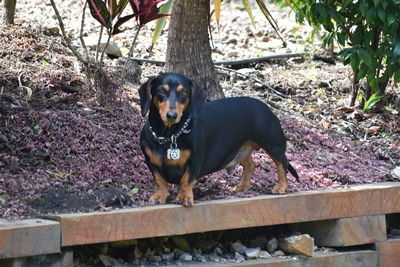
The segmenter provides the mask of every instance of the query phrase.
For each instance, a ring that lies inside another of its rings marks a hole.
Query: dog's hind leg
[[[278,184],[277,184],[273,187],[272,192],[274,194],[285,194],[286,191],[288,186],[287,179],[287,168],[288,162],[285,155],[279,157],[279,159],[271,155],[270,155],[276,166],[278,178]]]
[[[240,164],[243,168],[242,176],[241,180],[239,184],[233,188],[233,190],[238,191],[246,191],[250,189],[251,185],[251,178],[253,177],[253,173],[256,166],[251,157],[251,155],[249,156],[240,162]]]

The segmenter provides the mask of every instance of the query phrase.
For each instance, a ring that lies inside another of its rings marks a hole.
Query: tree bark
[[[172,9],[172,16],[168,36],[168,40],[165,70],[167,72],[176,72],[187,76],[196,81],[201,88],[205,89],[208,100],[213,100],[224,97],[222,90],[219,85],[218,77],[212,61],[210,42],[208,32],[208,28],[210,13],[210,0],[175,0]]]
[[[3,6],[3,10],[1,11],[0,18],[0,23],[3,24],[14,24],[14,19],[16,3],[16,0],[2,0],[4,1]],[[1,2],[1,0],[0,0],[0,4]]]

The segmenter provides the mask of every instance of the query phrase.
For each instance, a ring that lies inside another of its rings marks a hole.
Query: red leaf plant
[[[170,0],[129,0],[129,2],[133,11],[133,14],[122,17],[115,23],[113,34],[116,34],[122,31],[118,28],[123,24],[135,16],[139,29],[150,21],[158,19],[165,16],[169,16],[171,14],[159,14],[160,10],[160,7],[164,4]]]

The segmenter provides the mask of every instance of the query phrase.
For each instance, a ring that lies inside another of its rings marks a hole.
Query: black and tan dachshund
[[[272,193],[285,194],[287,187],[287,169],[298,180],[297,171],[289,164],[285,155],[286,141],[279,120],[263,102],[249,97],[226,98],[204,103],[202,92],[194,82],[185,76],[174,73],[165,73],[155,77],[151,78],[139,88],[141,112],[144,117],[149,112],[147,121],[142,131],[140,145],[145,157],[146,162],[154,177],[157,189],[150,199],[151,203],[165,203],[168,195],[168,183],[180,185],[177,201],[185,206],[192,206],[194,201],[192,189],[196,179],[200,177],[225,168],[229,168],[239,164],[244,167],[241,181],[233,190],[245,191],[249,189],[255,165],[251,158],[252,151],[262,148],[267,152],[276,165],[278,177],[278,184],[273,187]]]

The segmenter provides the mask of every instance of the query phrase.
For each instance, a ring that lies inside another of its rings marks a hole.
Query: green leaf
[[[394,13],[391,13],[387,14],[387,21],[389,25],[389,26],[393,24],[395,21],[396,23],[396,15]]]
[[[400,42],[398,42],[395,47],[394,50],[394,56],[399,56],[400,54]]]
[[[367,64],[361,63],[361,65],[359,65],[359,72],[357,76],[357,79],[360,80],[366,77],[368,71],[368,67],[365,65]]]
[[[377,10],[378,16],[383,23],[387,22],[386,21],[386,13],[383,9],[379,9]]]
[[[338,43],[342,46],[346,45],[345,44],[345,37],[343,33],[339,32],[336,33]]]
[[[126,185],[124,184],[120,186],[122,187],[122,188],[126,190],[129,190],[129,187]]]
[[[363,110],[363,111],[367,111],[373,108],[374,105],[379,102],[382,98],[377,91],[376,93],[375,93],[368,99],[364,105]]]
[[[350,63],[353,71],[355,71],[359,69],[360,60],[358,56],[358,54],[353,54],[351,57],[351,61]]]
[[[129,193],[136,194],[139,192],[139,188],[135,187],[131,189],[130,191],[131,192]]]
[[[251,8],[251,6],[248,0],[242,0],[243,4],[244,4],[248,14],[253,25],[255,26],[255,23]]]
[[[351,3],[352,3],[353,0],[344,0],[343,3],[343,7],[345,7]]]
[[[166,23],[166,17],[162,17],[156,21],[156,25],[154,30],[153,32],[152,41],[152,45],[153,47],[156,43],[160,35],[162,30],[164,27]],[[172,6],[173,1],[172,0],[168,2],[160,7],[160,14],[166,14],[170,13]]]
[[[373,58],[371,54],[372,53],[370,53],[365,49],[360,49],[359,52],[360,59],[370,68],[373,68]]]
[[[399,83],[400,81],[400,69],[394,72],[394,81],[395,83]]]

